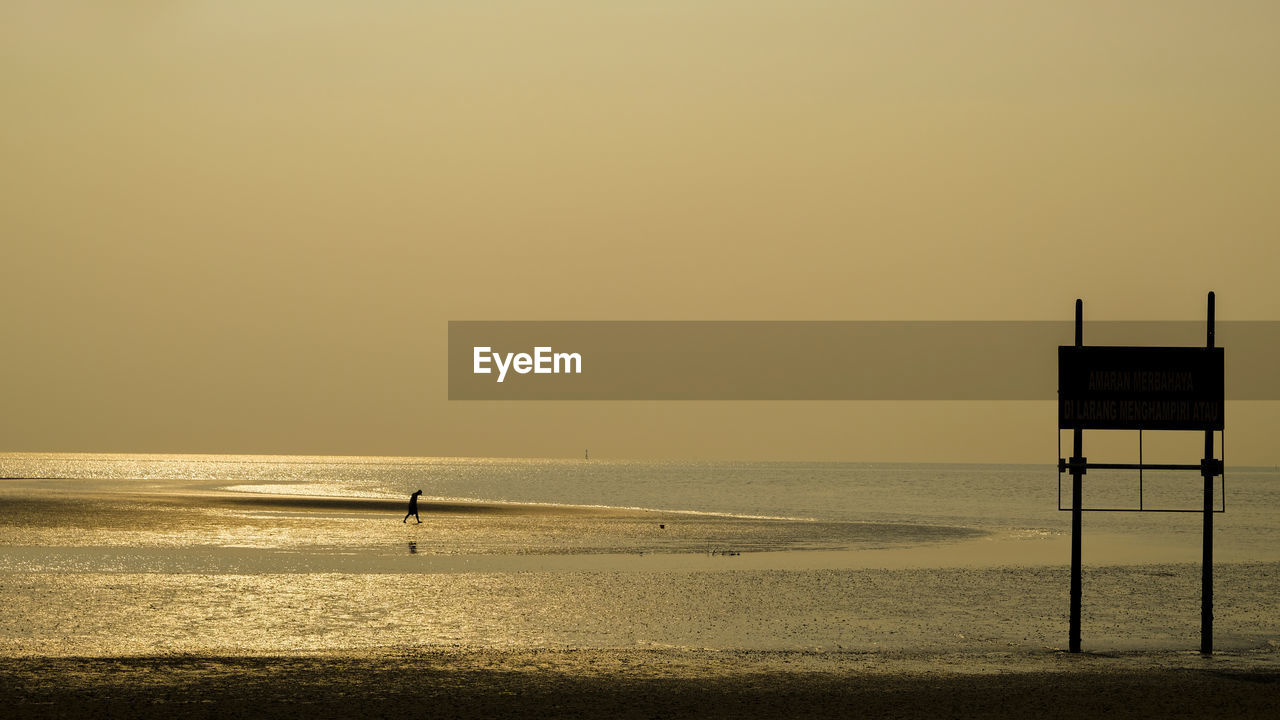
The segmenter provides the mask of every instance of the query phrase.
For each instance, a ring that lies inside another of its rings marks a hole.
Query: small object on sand
[[[665,529],[665,524],[661,524],[659,525],[660,529]]]

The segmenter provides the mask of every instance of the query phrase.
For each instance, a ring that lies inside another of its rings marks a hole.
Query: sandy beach
[[[164,657],[7,659],[0,671],[0,715],[36,718],[81,716],[114,717],[458,717],[622,717],[627,718],[910,717],[1045,718],[1112,717],[1234,718],[1271,716],[1280,700],[1280,672],[1271,653],[1204,660],[1184,653],[1068,656],[1062,653],[958,655],[953,654],[893,655],[853,653],[628,651],[596,650],[494,651],[441,650],[426,653],[305,657]]]

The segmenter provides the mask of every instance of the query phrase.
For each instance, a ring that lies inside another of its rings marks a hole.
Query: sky
[[[1070,320],[1075,297],[1084,298],[1087,319],[1197,320],[1214,289],[1220,320],[1280,320],[1280,42],[1280,4],[1261,1],[846,1],[780,0],[383,2],[288,0],[96,3],[14,1],[0,6],[0,338],[4,339],[0,451],[67,451],[512,456],[678,458],[1051,462],[1057,457],[1053,402],[448,402],[445,363],[449,320]],[[1280,402],[1228,403],[1229,463],[1279,463]]]

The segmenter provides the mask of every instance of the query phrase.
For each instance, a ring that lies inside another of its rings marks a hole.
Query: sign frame
[[[1062,429],[1073,430],[1072,457],[1062,458],[1059,444],[1059,510],[1061,506],[1061,474],[1068,471],[1072,478],[1069,652],[1081,653],[1082,545],[1082,513],[1088,510],[1082,502],[1082,479],[1089,469],[1138,469],[1153,469],[1198,471],[1203,480],[1203,513],[1200,654],[1207,656],[1213,654],[1213,540],[1215,477],[1224,476],[1222,512],[1225,508],[1224,460],[1215,457],[1214,432],[1224,433],[1224,350],[1215,346],[1215,292],[1207,293],[1206,344],[1202,347],[1190,348],[1109,346],[1083,346],[1083,301],[1075,302],[1075,337],[1073,346],[1059,346],[1059,438]],[[1084,429],[1138,429],[1140,442],[1142,430],[1195,430],[1204,432],[1204,454],[1199,464],[1145,464],[1089,462],[1083,451]],[[1085,409],[1073,404],[1090,403]],[[1147,511],[1140,503],[1138,512]],[[1128,509],[1106,508],[1117,512]]]

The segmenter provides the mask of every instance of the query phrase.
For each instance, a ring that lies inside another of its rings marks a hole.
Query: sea
[[[1064,643],[1070,532],[1070,479],[1049,465],[301,456],[0,453],[0,599],[10,610],[0,618],[0,656],[296,655],[356,652],[417,652],[435,648],[626,648],[848,652],[994,652],[1053,649]],[[1204,530],[1203,481],[1196,472],[1089,472],[1083,490],[1084,517],[1085,627],[1091,649],[1177,649],[1196,647]],[[1273,606],[1280,580],[1280,473],[1276,468],[1230,467],[1214,484],[1213,542],[1219,592],[1219,643],[1242,651],[1280,646],[1280,615]],[[422,490],[422,524],[402,519],[410,494]]]

